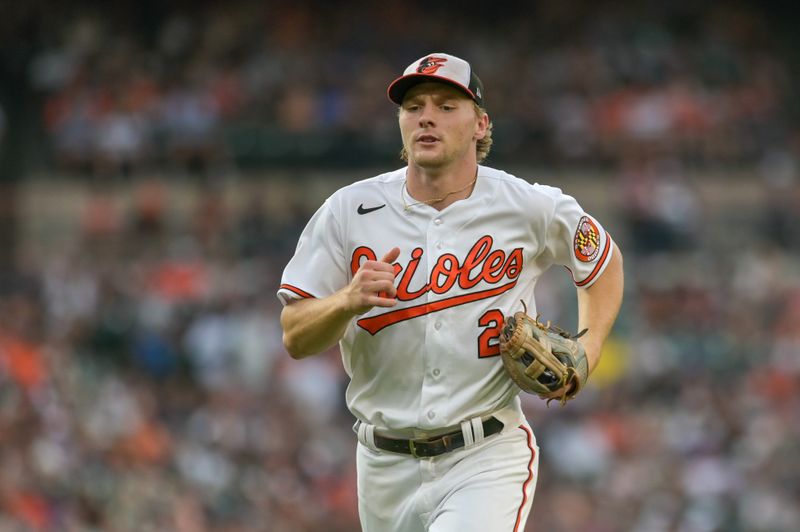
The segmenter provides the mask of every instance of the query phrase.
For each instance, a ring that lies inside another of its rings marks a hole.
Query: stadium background
[[[336,351],[301,362],[291,361],[282,349],[274,289],[309,214],[338,186],[398,166],[399,134],[384,88],[410,60],[432,50],[469,57],[484,80],[496,138],[489,163],[567,190],[603,221],[626,254],[626,297],[622,313],[589,390],[564,410],[527,398],[524,405],[544,453],[529,532],[788,531],[800,530],[800,257],[800,216],[797,10],[788,2],[462,2],[456,7],[428,3],[238,2],[116,2],[112,12],[91,2],[30,2],[4,6],[0,24],[0,530],[357,531],[351,418],[343,404],[344,374]],[[545,317],[574,325],[575,299],[566,275],[556,270],[537,289]]]

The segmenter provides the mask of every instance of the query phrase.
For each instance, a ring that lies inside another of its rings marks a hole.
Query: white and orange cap
[[[401,105],[406,92],[417,84],[430,81],[442,82],[455,86],[464,92],[479,105],[483,107],[483,84],[473,71],[470,64],[466,61],[455,56],[443,53],[431,53],[415,61],[406,68],[402,76],[393,81],[389,86],[387,92],[389,99],[396,104]]]

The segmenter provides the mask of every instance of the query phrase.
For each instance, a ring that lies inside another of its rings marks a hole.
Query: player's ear
[[[486,135],[487,130],[490,122],[488,114],[482,111],[481,111],[478,116],[476,123],[474,138],[476,140],[483,139]]]

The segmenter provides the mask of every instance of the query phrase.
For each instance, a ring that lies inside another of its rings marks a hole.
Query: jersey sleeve
[[[585,212],[573,197],[559,192],[555,197],[555,203],[552,217],[547,227],[546,247],[554,263],[565,266],[570,272],[577,287],[590,287],[605,269],[613,253],[613,247],[611,237],[597,220]]]
[[[327,200],[315,213],[302,232],[294,255],[285,268],[277,295],[284,306],[294,300],[306,298],[321,298],[331,295],[349,282],[343,250],[340,227],[332,208],[331,201]]]

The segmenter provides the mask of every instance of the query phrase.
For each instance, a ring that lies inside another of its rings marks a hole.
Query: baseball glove
[[[585,333],[586,329],[574,336],[548,322],[544,324],[528,315],[523,301],[524,311],[515,313],[513,317],[509,316],[505,320],[499,343],[501,357],[506,370],[514,382],[523,390],[529,393],[536,394],[549,401],[558,400],[562,405],[576,396],[588,378],[588,361],[583,346],[576,340]]]

